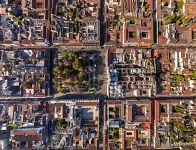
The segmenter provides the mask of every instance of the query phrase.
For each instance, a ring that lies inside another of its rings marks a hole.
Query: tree
[[[184,80],[184,76],[177,71],[175,71],[172,73],[173,77],[172,82],[172,86],[175,87],[179,85],[180,85],[180,83]]]
[[[130,24],[138,24],[138,20],[134,19],[130,19]]]
[[[67,52],[68,56],[68,60],[73,61],[74,59],[78,57],[78,56],[75,52],[71,51]]]
[[[182,20],[183,25],[187,25],[191,20],[192,19],[188,17],[184,17]]]
[[[125,56],[125,62],[128,63],[130,62],[130,55],[126,53]]]
[[[71,71],[67,68],[69,67],[63,67],[65,68],[61,71],[63,71],[63,75],[68,76],[70,72]]]
[[[75,60],[72,64],[72,65],[74,69],[79,71],[83,71],[83,64],[82,59],[75,58]]]
[[[184,115],[184,119],[191,120],[194,118],[190,115],[188,113],[185,117]]]
[[[78,75],[79,80],[82,81],[84,77],[84,72],[82,70]]]
[[[181,1],[177,2],[177,7],[178,9],[182,9],[182,8],[184,4],[183,0],[179,0]]]
[[[12,70],[12,65],[8,64],[4,64],[6,65],[3,65],[4,70],[9,72],[9,74]]]
[[[117,141],[119,138],[119,129],[117,128],[113,128],[112,131],[113,137],[112,138],[113,142],[117,142]]]
[[[182,24],[182,20],[180,19],[179,19],[176,21],[176,25],[181,25]]]
[[[182,113],[183,115],[184,111],[184,108],[178,105],[176,106],[174,106],[174,111],[178,113]]]
[[[177,14],[174,13],[174,14],[169,15],[165,18],[163,22],[165,26],[166,25],[167,25],[171,23],[175,22],[176,18],[177,18]]]
[[[186,76],[185,79],[186,81],[190,81],[191,77],[190,76]]]
[[[67,125],[67,121],[66,123],[65,119],[58,119],[57,122],[57,127],[61,128],[66,129]]]
[[[15,59],[14,58],[13,63],[14,65],[18,65],[20,61],[21,60]]]
[[[88,88],[91,86],[87,87],[90,82],[91,82],[89,79],[89,82],[84,81],[85,77],[87,73],[85,72],[86,68],[90,66],[90,64],[85,62],[87,61],[85,60],[86,56],[84,56],[85,52],[83,55],[80,55],[80,53],[72,51],[61,51],[59,54],[61,58],[60,59],[61,65],[55,66],[53,69],[53,74],[55,75],[56,79],[54,83],[55,84],[54,86],[57,92],[66,93],[67,89],[72,89],[73,87],[75,91],[76,87],[80,88],[80,87],[84,88]]]
[[[116,24],[120,23],[121,15],[117,13],[116,9],[114,12],[114,25],[118,25]]]
[[[162,143],[166,143],[167,141],[167,139],[162,135],[160,135],[160,142]]]
[[[192,79],[195,80],[196,80],[196,71],[193,71],[192,75]]]
[[[41,80],[42,80],[44,76],[42,75],[44,74],[39,73],[37,74],[36,75],[36,79],[40,81]]]
[[[142,5],[142,12],[145,12],[149,7],[150,6],[147,2],[143,2]]]
[[[186,137],[182,137],[181,140],[186,143],[187,142],[188,143],[192,143],[194,139],[193,137],[185,136]]]
[[[19,25],[22,23],[22,19],[23,18],[14,16],[13,19],[14,22]]]
[[[30,89],[32,88],[32,83],[30,82],[23,82],[22,84],[23,88]]]
[[[53,69],[54,74],[58,74],[57,75],[61,74],[62,70],[62,67],[58,66],[55,66]]]
[[[166,111],[166,106],[162,105],[161,106],[161,112],[165,113]]]

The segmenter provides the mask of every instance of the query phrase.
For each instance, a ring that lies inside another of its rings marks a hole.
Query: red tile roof
[[[23,136],[21,135],[28,136],[35,136],[39,134],[35,131],[37,130],[16,130],[14,133],[15,136],[19,135]]]
[[[164,36],[159,36],[158,39],[158,43],[161,44],[166,44],[167,42],[167,38],[163,37]]]

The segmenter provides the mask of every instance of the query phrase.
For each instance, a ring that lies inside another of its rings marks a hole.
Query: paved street
[[[104,98],[105,96],[107,100],[116,100],[114,101],[123,100],[148,100],[146,99],[155,100],[196,100],[196,96],[164,96],[166,95],[160,96],[144,97],[126,97],[122,99],[121,98],[117,99],[111,98],[107,98],[105,94]],[[0,103],[18,103],[22,102],[21,103],[29,101],[29,102],[40,101],[40,102],[43,101],[48,101],[52,99],[53,99],[52,95],[51,97],[43,98],[21,98],[23,97],[19,98],[0,98]],[[68,95],[70,95],[74,96],[71,94],[65,94],[65,95],[60,95],[60,97],[64,97],[65,96],[72,98]],[[89,95],[91,94],[81,94],[84,95]],[[58,96],[56,96],[56,99],[58,99]],[[103,95],[101,95],[99,96],[103,97]],[[94,95],[95,94],[93,94],[90,95]]]

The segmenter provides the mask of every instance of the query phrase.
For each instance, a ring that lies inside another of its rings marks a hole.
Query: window
[[[57,107],[57,112],[60,112],[61,111],[61,107]]]
[[[132,135],[132,132],[127,132],[127,135]]]
[[[128,33],[128,37],[129,39],[134,38],[136,38],[136,32],[130,31]]]
[[[40,19],[44,19],[44,14],[39,14],[38,17]]]
[[[143,91],[143,94],[146,95],[148,93],[145,91]]]
[[[37,8],[42,8],[43,7],[42,3],[37,3]]]
[[[193,31],[193,39],[196,39],[196,31]]]
[[[141,32],[140,35],[141,39],[148,39],[149,37],[148,32]]]

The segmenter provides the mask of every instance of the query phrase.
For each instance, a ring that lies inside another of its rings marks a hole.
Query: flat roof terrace
[[[114,97],[139,96],[150,96],[154,94],[156,88],[155,84],[155,79],[156,67],[154,58],[152,58],[148,53],[152,50],[134,49],[127,49],[119,48],[121,49],[116,49],[116,53],[113,49],[109,50],[109,70],[109,75],[108,92],[109,96]]]

